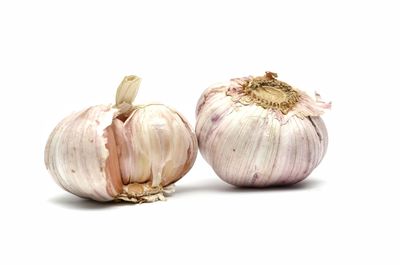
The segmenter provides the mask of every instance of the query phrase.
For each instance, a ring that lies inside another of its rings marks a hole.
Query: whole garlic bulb
[[[159,200],[164,200],[164,193],[173,192],[173,184],[188,172],[195,160],[197,153],[197,142],[194,132],[184,117],[174,110],[162,104],[132,105],[140,84],[140,78],[133,76],[126,76],[117,90],[116,99],[116,105],[102,105],[94,106],[73,114],[61,121],[51,134],[48,140],[45,151],[45,164],[57,183],[66,190],[78,196],[93,199],[99,201],[122,200],[134,202],[149,202]]]
[[[266,186],[292,184],[305,179],[320,162],[326,153],[328,141],[327,131],[323,121],[320,116],[325,108],[330,108],[330,103],[323,103],[317,93],[315,102],[309,96],[285,83],[276,79],[277,75],[267,71],[265,76],[236,78],[227,83],[216,85],[207,89],[201,97],[198,103],[196,113],[197,118],[196,129],[200,152],[221,179],[233,185],[242,186],[264,187]]]

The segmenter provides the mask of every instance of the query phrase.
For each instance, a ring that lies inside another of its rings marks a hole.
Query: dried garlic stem
[[[117,107],[123,103],[132,104],[138,92],[139,87],[142,79],[137,76],[131,75],[130,76],[126,76],[122,81],[117,90],[116,97],[116,105]]]

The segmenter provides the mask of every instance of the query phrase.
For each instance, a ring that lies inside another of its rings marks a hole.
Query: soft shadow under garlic
[[[100,202],[92,200],[82,198],[70,195],[71,194],[63,194],[49,199],[49,202],[64,208],[78,210],[104,210],[113,207],[124,206],[131,205],[131,203],[125,202],[119,202],[117,203],[112,201],[108,202]]]
[[[239,187],[233,186],[232,189],[233,192],[241,192],[245,193],[246,192],[273,192],[278,191],[276,192],[293,191],[305,191],[315,189],[323,185],[325,183],[324,182],[320,180],[311,179],[307,179],[300,182],[293,184],[277,186],[271,186],[262,188],[252,187]]]
[[[315,189],[321,186],[323,186],[324,182],[320,180],[312,179],[306,179],[306,180],[299,182],[295,184],[283,186],[273,186],[262,188],[242,187],[238,187],[230,185],[218,180],[206,181],[198,185],[186,185],[182,186],[177,184],[176,190],[173,196],[180,196],[181,194],[199,192],[222,193],[220,192],[231,193],[269,193],[274,192],[297,191],[305,191]]]

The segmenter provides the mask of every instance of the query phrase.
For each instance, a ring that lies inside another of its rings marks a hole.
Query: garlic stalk
[[[321,161],[326,152],[328,143],[328,134],[323,121],[320,117],[324,109],[330,108],[330,103],[323,103],[317,93],[315,101],[303,92],[277,79],[276,73],[266,72],[266,76],[237,78],[233,79],[228,82],[210,87],[203,94],[198,103],[196,113],[197,118],[196,129],[200,152],[219,177],[228,183],[239,186],[266,187],[264,186],[293,184],[306,178]]]
[[[49,137],[45,151],[45,163],[50,173],[58,184],[66,190],[80,197],[89,198],[99,201],[121,200],[133,202],[150,202],[165,199],[164,194],[174,192],[174,183],[187,173],[194,163],[197,153],[197,141],[192,129],[184,117],[173,109],[161,104],[131,105],[138,91],[141,79],[135,76],[126,76],[116,91],[116,105],[102,105],[94,106],[68,116],[58,124]]]

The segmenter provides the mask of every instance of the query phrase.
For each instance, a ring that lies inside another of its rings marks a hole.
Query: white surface
[[[398,134],[398,74],[400,63],[398,26],[400,22],[395,1],[251,1],[235,1],[108,1],[1,1],[0,6],[0,50],[1,174],[0,264],[329,264],[399,264],[399,209]],[[199,155],[194,168],[177,185],[177,192],[166,202],[138,205],[116,204],[99,204],[74,197],[57,186],[45,169],[43,162],[43,149],[49,133],[59,120],[71,112],[90,105],[113,102],[116,88],[124,75],[137,74],[144,78],[136,102],[160,101],[176,108],[194,124],[194,108],[200,93],[210,84],[238,76],[262,74],[266,70],[278,71],[281,79],[310,92],[318,90],[325,99],[333,100],[333,110],[324,117],[330,136],[329,150],[323,162],[304,183],[285,189],[239,190],[221,182]]]

